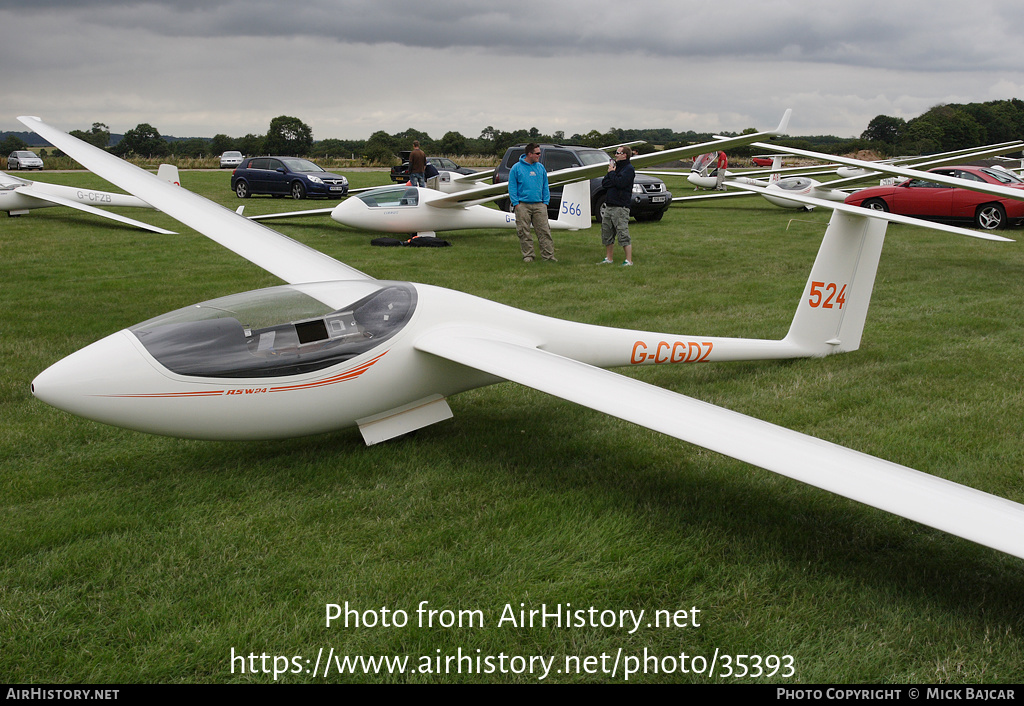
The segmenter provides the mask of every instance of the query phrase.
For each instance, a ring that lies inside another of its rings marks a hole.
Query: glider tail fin
[[[181,184],[177,167],[173,165],[164,163],[159,166],[157,176],[162,180],[180,186]]]
[[[592,220],[590,180],[586,180],[566,184],[563,188],[558,217],[553,223],[558,223],[558,228],[573,230],[590,228]]]
[[[853,351],[859,348],[887,226],[886,220],[834,211],[800,300],[791,326],[785,340],[814,356]]]
[[[780,179],[779,171],[782,167],[783,156],[780,154],[774,156],[772,162],[772,169],[774,173],[771,174],[769,178],[769,183],[777,183]]]

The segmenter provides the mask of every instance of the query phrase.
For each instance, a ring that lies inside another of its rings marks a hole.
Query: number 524
[[[812,308],[821,308],[828,309],[837,308],[842,309],[845,302],[845,298],[846,284],[840,286],[835,283],[828,283],[812,281],[810,289],[810,297],[808,302]]]

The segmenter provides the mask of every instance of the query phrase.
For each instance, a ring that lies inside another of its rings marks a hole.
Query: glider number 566
[[[842,309],[845,302],[845,293],[847,285],[838,285],[835,283],[830,283],[811,281],[810,296],[808,302],[812,308],[819,308],[828,309],[837,308]]]
[[[575,216],[581,215],[582,211],[582,205],[574,202],[568,202],[563,200],[561,206],[561,213],[568,215]]]

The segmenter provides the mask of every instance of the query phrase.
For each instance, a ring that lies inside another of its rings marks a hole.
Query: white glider
[[[849,194],[844,189],[884,174],[921,174],[908,168],[920,169],[959,163],[966,159],[975,159],[1024,149],[1024,142],[1012,141],[1002,143],[892,161],[866,161],[792,148],[760,143],[752,145],[780,152],[779,159],[783,156],[798,156],[816,159],[832,163],[814,167],[781,169],[776,166],[770,170],[726,173],[724,186],[733,187],[740,183],[765,187],[756,191],[772,204],[784,208],[802,208],[808,210],[812,208],[792,196],[806,196],[820,201],[824,200],[842,203]],[[700,188],[715,188],[717,177],[709,176],[696,163],[687,178],[690,183]],[[751,189],[673,198],[673,203],[728,196],[751,195]],[[829,172],[838,173],[843,178],[821,183],[809,175]],[[769,176],[767,181],[751,178],[760,175]]]
[[[419,235],[434,235],[439,231],[488,228],[516,228],[514,215],[482,205],[508,197],[508,182],[454,189],[448,193],[421,187],[392,185],[364,191],[330,208],[251,216],[253,221],[327,214],[336,222],[356,229],[393,233],[415,233]],[[607,173],[608,163],[593,164],[553,171],[548,174],[551,187],[564,187],[557,221],[552,222],[552,228],[575,230],[589,228],[591,224],[591,208],[589,180]],[[698,155],[711,149],[726,149],[783,133],[788,125],[790,112],[786,111],[777,129],[636,156],[630,160],[635,167]]]
[[[950,186],[1018,200],[1022,199],[1022,191],[1018,189],[989,183],[958,178],[928,171],[921,171],[919,168],[952,164],[965,159],[962,156],[956,159],[931,160],[915,164],[913,168],[864,161],[846,157],[828,156],[835,162],[859,169],[870,170],[876,174],[880,173],[905,178],[921,179]],[[976,157],[991,154],[1002,154],[1024,148],[1024,143],[1006,143],[1013,146],[1006,148],[1000,148],[999,152],[974,153]],[[788,148],[786,150],[802,156],[819,158],[826,155],[810,151]],[[760,142],[757,146],[769,149],[775,149],[773,145]]]
[[[514,381],[1017,556],[1024,559],[1024,505],[603,370],[607,367],[826,356],[859,348],[889,214],[846,206],[833,214],[786,338],[773,340],[688,336],[586,325],[537,315],[466,294],[429,285],[378,280],[180,188],[172,188],[143,171],[39,121],[22,116],[21,121],[93,171],[285,280],[287,285],[220,298],[172,312],[111,335],[53,364],[33,381],[33,393],[43,401],[82,417],[146,432],[196,438],[263,439],[313,434],[356,425],[370,445],[453,416],[446,399],[459,392],[505,380]],[[949,231],[998,241],[1000,237],[948,227]]]
[[[104,210],[97,206],[153,208],[150,204],[134,196],[53,184],[44,182],[32,181],[0,172],[0,211],[6,211],[9,216],[21,216],[35,209],[64,206],[161,234],[171,234],[173,232]],[[180,184],[177,168],[172,165],[164,164],[159,167],[158,177],[171,183]]]
[[[515,214],[484,206],[480,201],[467,202],[460,198],[467,194],[494,190],[489,186],[447,194],[437,190],[406,185],[393,185],[373,189],[351,196],[346,200],[331,208],[252,216],[250,220],[265,220],[330,213],[332,219],[346,226],[365,230],[424,235],[434,235],[438,231],[492,228],[515,228]],[[549,222],[552,230],[577,230],[590,228],[592,221],[589,181],[578,181],[564,187],[558,218]],[[499,193],[485,200],[495,200],[501,197]]]

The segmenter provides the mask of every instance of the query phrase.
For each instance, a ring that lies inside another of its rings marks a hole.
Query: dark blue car
[[[308,196],[320,196],[328,198],[341,198],[347,194],[349,185],[346,177],[328,172],[310,161],[301,158],[268,156],[247,158],[232,172],[231,187],[239,198],[247,198],[254,194],[268,194],[280,197],[289,195],[296,199],[302,199]]]

